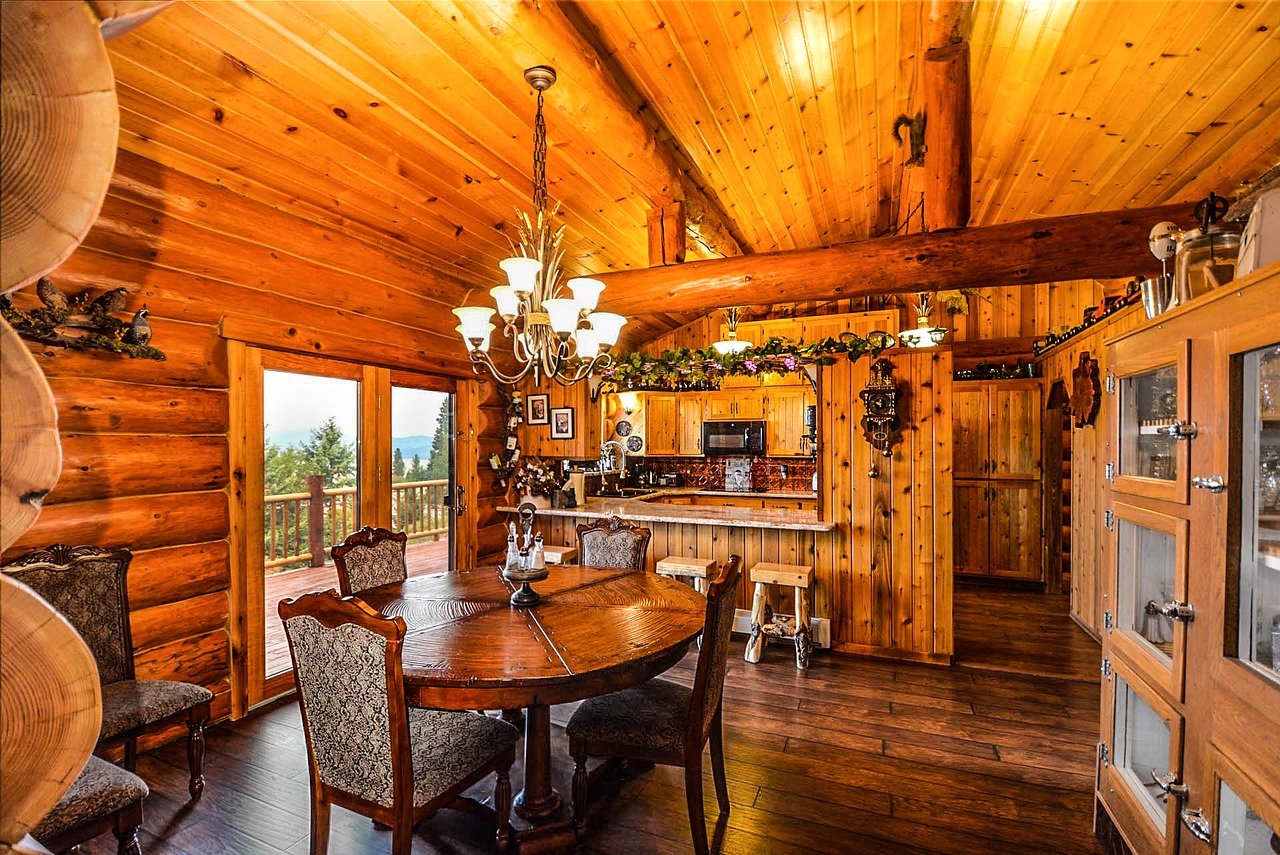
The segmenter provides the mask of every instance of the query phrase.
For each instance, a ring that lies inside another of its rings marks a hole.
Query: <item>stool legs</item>
[[[813,647],[810,608],[808,590],[797,586],[794,590],[796,609],[795,645],[796,651],[796,668],[803,670],[808,670],[810,657]]]
[[[766,589],[764,583],[756,582],[754,589],[750,632],[744,655],[745,662],[758,663],[762,656],[765,640],[763,629],[766,622]]]

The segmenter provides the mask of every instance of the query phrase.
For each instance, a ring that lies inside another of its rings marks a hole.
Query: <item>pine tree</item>
[[[322,476],[326,487],[351,486],[354,482],[356,459],[356,453],[353,445],[345,442],[344,437],[334,418],[330,417],[321,427],[312,429],[310,439],[302,444],[300,451],[310,465],[310,471],[306,474]]]
[[[444,479],[449,477],[450,461],[450,420],[447,408],[442,407],[439,413],[433,443],[431,456],[426,469],[426,479]]]
[[[419,454],[414,453],[411,464],[406,472],[405,481],[412,482],[426,480],[426,471],[423,465]]]
[[[403,481],[406,473],[406,466],[402,451],[399,447],[395,447],[393,454],[393,459],[392,466],[394,479],[397,481]]]

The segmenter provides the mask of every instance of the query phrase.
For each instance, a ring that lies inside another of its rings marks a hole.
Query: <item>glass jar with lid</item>
[[[1169,309],[1233,281],[1240,247],[1241,227],[1239,223],[1213,223],[1205,227],[1184,232],[1180,237],[1175,262],[1175,276],[1172,297],[1168,305]]]

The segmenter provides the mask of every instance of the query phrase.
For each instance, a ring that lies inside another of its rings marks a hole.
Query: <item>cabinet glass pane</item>
[[[1280,345],[1273,345],[1245,355],[1242,359],[1243,398],[1241,402],[1241,499],[1240,602],[1238,654],[1242,660],[1254,663],[1280,677]]]
[[[1171,365],[1121,379],[1121,437],[1120,474],[1174,481],[1177,477],[1176,438],[1160,435],[1157,431],[1174,423],[1178,419],[1177,366]]]
[[[1120,629],[1135,633],[1153,646],[1158,653],[1171,663],[1173,640],[1173,620],[1160,614],[1159,607],[1175,599],[1176,539],[1172,534],[1151,529],[1120,518],[1117,529],[1118,547],[1118,625]]]
[[[1253,810],[1243,800],[1230,786],[1224,782],[1220,783],[1217,855],[1265,855],[1269,853],[1280,853],[1280,834],[1273,829]]]
[[[1169,724],[1132,689],[1121,677],[1117,675],[1114,718],[1115,764],[1150,815],[1156,826],[1163,828],[1167,797],[1156,785],[1152,774],[1163,774],[1169,771],[1171,733]]]

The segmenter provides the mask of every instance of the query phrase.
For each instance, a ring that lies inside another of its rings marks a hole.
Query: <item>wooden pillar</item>
[[[313,475],[307,477],[307,484],[309,496],[308,513],[308,540],[310,555],[310,567],[320,567],[325,563],[324,500],[324,480],[322,476]]]
[[[971,115],[968,44],[963,42],[927,50],[923,67],[923,85],[926,106],[925,205],[925,222],[929,230],[967,227],[970,218],[972,171]]]
[[[647,214],[649,266],[658,266],[682,263],[685,259],[686,237],[686,218],[683,202],[677,201],[665,206],[651,209]]]

